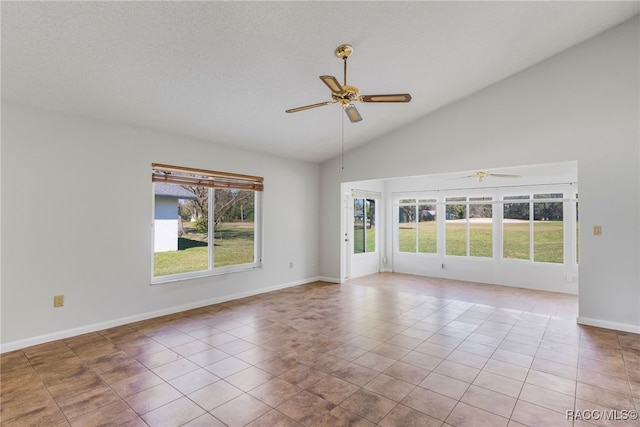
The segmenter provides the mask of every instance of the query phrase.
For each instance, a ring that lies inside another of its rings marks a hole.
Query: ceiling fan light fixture
[[[362,120],[362,118],[357,109],[354,105],[350,103],[347,103],[343,105],[346,114],[352,123],[358,122]]]

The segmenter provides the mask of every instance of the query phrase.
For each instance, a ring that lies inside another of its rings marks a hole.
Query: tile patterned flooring
[[[623,425],[640,426],[632,411],[640,409],[640,335],[576,325],[577,297],[567,295],[464,282],[387,273],[355,279],[341,285],[318,282],[145,321],[10,352],[1,356],[1,399],[0,420],[3,426],[45,425],[50,426],[309,426],[562,426]]]

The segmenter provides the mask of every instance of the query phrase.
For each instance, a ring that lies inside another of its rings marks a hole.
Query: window
[[[153,282],[155,283],[253,268],[260,266],[261,256],[260,227],[261,223],[260,206],[264,178],[157,164],[152,164],[152,180],[154,189],[153,256]]]
[[[437,253],[437,203],[435,199],[403,199],[399,201],[398,214],[399,221],[398,225],[399,251],[402,252]]]
[[[445,228],[446,246],[446,255],[463,256],[467,256],[467,220],[468,216],[467,209],[466,197],[451,197],[446,199],[446,224]]]
[[[563,193],[551,193],[549,194],[542,194],[507,196],[503,198],[503,257],[509,259],[516,259],[531,260],[535,262],[563,263],[564,236],[564,212]]]
[[[538,263],[571,264],[578,262],[578,210],[577,189],[571,184],[554,184],[553,186],[509,187],[493,189],[467,190],[452,190],[447,194],[430,192],[407,194],[395,199],[394,226],[397,233],[394,249],[401,253],[430,253],[442,256],[493,258],[497,261],[504,260],[519,260]]]
[[[399,201],[398,215],[399,221],[398,227],[399,247],[399,252],[416,252],[417,244],[417,212],[416,199],[403,199]]]
[[[354,198],[354,250],[354,254],[363,253],[375,252],[375,245],[376,241],[375,236],[375,225],[376,219],[375,208],[376,204],[374,199],[360,198]]]
[[[418,226],[418,252],[423,253],[437,253],[437,205],[435,199],[425,199],[423,200],[418,200],[418,212],[417,216]]]
[[[552,194],[534,194],[533,213],[534,211],[533,226],[534,256],[534,262],[542,262],[563,263],[563,193],[554,193]],[[553,199],[561,199],[557,202]]]
[[[445,228],[446,246],[446,255],[459,256],[493,257],[493,210],[491,197],[450,197],[445,199],[446,209],[446,224]]]
[[[493,257],[493,235],[492,231],[493,223],[493,216],[492,201],[491,197],[469,197],[469,255],[480,257]]]
[[[508,196],[504,197],[503,212],[503,257],[507,259],[517,259],[530,260],[530,211],[529,196]]]

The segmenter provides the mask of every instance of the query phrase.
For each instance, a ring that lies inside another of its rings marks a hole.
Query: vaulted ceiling
[[[344,122],[344,142],[347,150],[407,124],[535,64],[624,21],[639,13],[639,2],[505,2],[212,2],[2,2],[2,97],[7,100],[138,127],[161,130],[316,163],[320,163],[341,153],[343,110],[336,104],[286,115],[285,109],[331,100],[329,90],[318,77],[332,74],[342,83],[343,62],[334,55],[334,48],[348,42],[355,50],[349,61],[348,84],[357,85],[362,94],[410,92],[413,98],[409,104],[357,104],[364,121],[357,123]]]

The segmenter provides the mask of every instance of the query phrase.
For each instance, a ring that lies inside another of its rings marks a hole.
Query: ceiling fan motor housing
[[[359,92],[357,87],[349,85],[342,86],[344,92],[341,94],[336,93],[332,93],[332,97],[336,100],[342,102],[343,104],[348,103],[352,101],[359,101]]]

